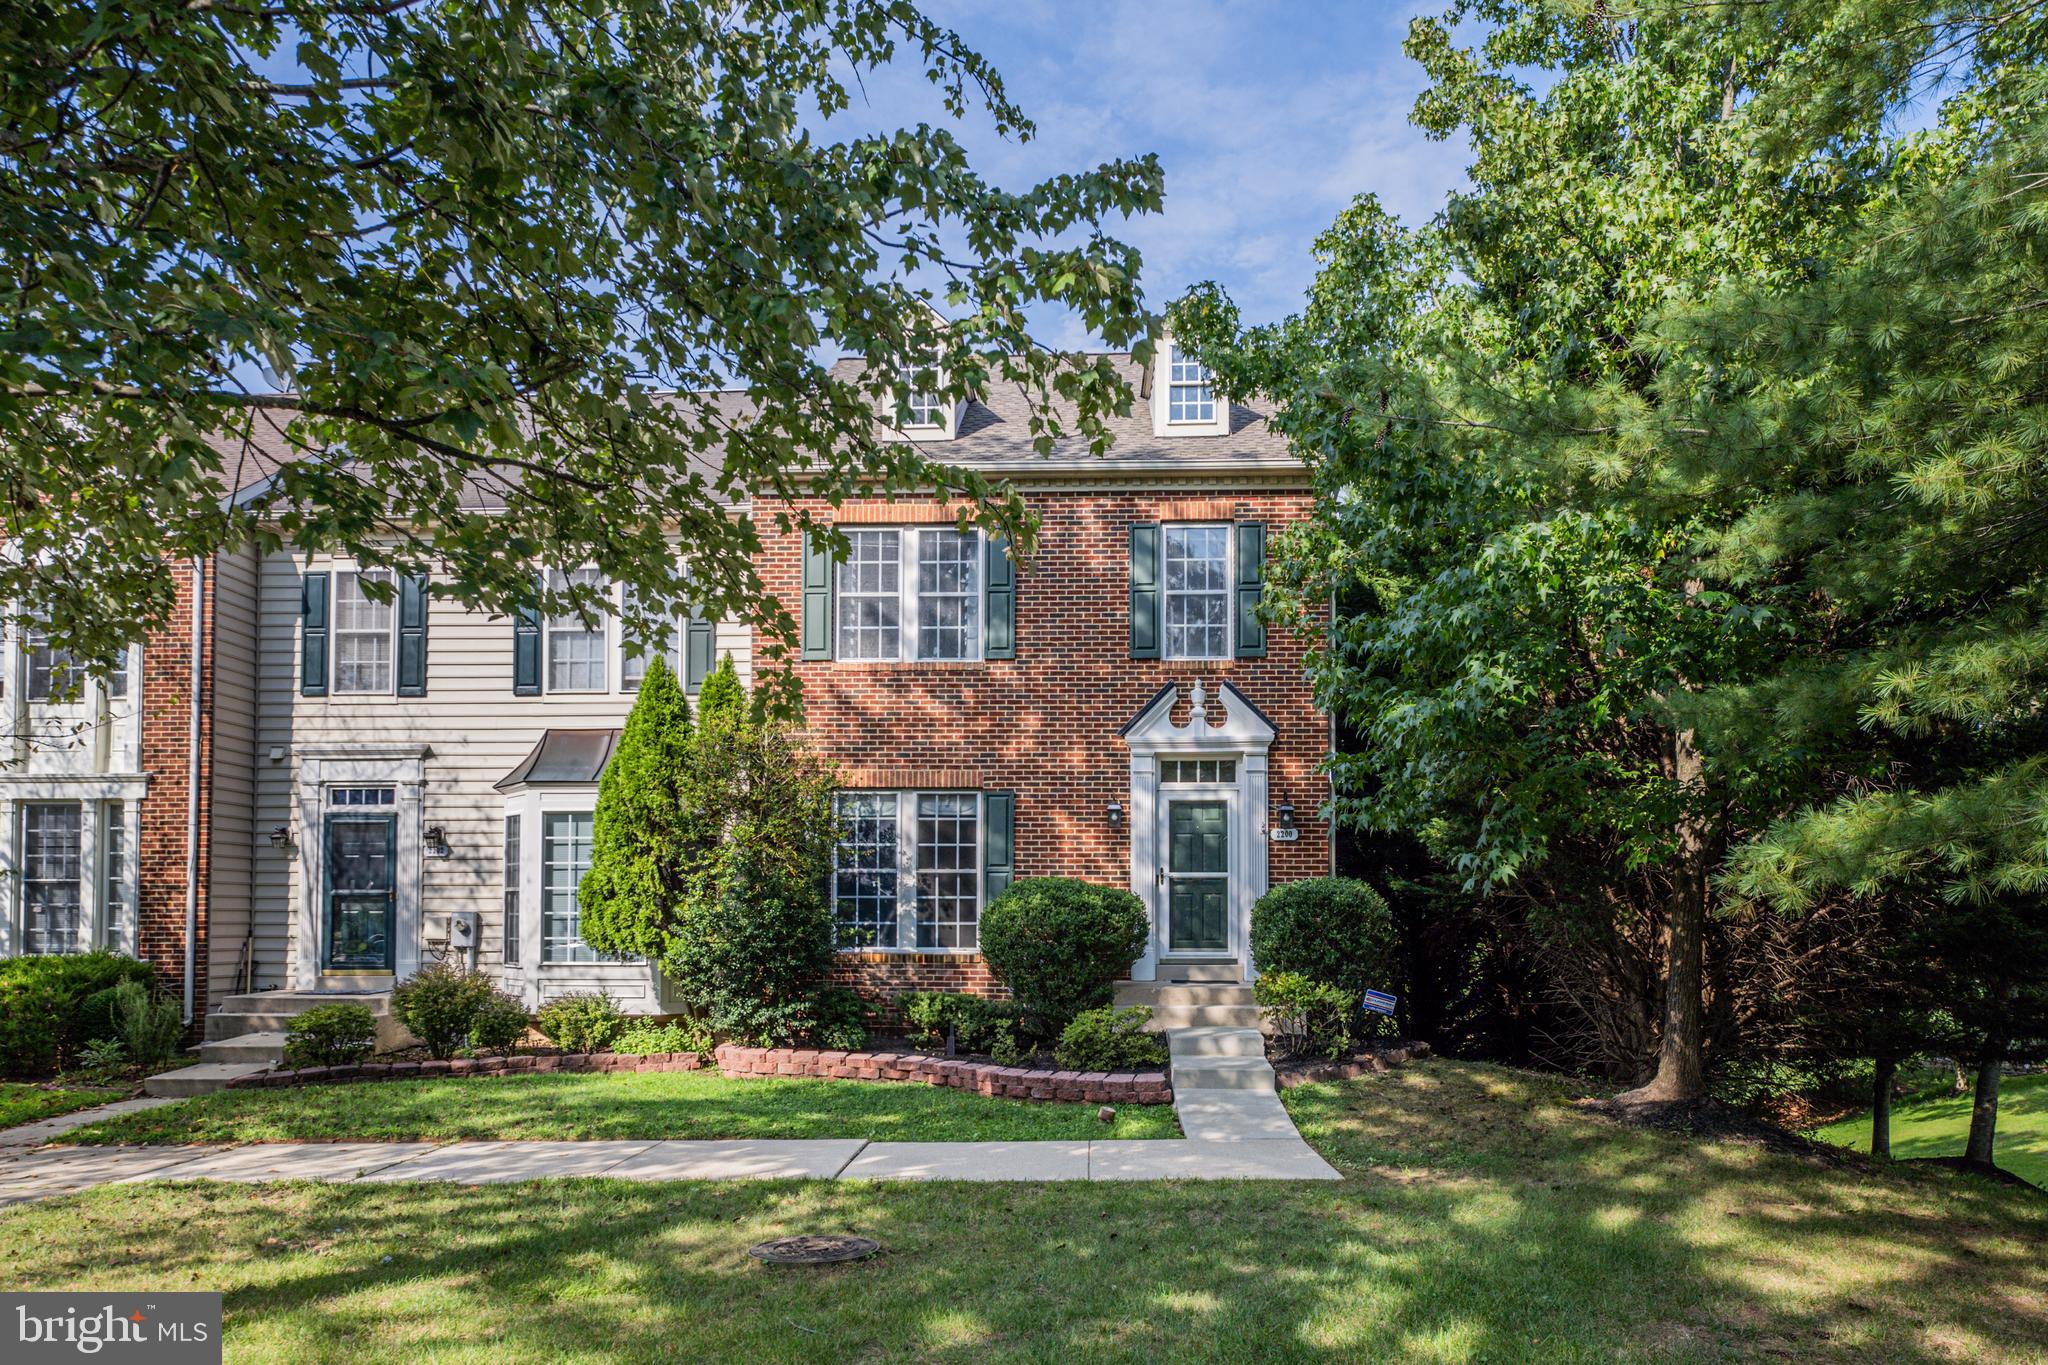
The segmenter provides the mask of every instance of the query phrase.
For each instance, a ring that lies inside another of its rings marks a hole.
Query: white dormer
[[[1163,336],[1155,353],[1151,405],[1155,437],[1202,436],[1222,436],[1230,433],[1230,410],[1228,401],[1216,390],[1210,370],[1182,351],[1170,336]]]
[[[901,374],[899,392],[909,413],[897,427],[901,435],[914,442],[949,441],[957,437],[966,406],[965,401],[945,399],[938,394],[917,388],[917,367],[907,367]],[[932,375],[935,385],[942,387],[946,380],[941,371]]]

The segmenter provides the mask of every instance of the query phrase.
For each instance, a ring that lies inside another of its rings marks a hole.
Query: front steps
[[[1248,1143],[1289,1142],[1301,1144],[1300,1136],[1278,1095],[1275,1074],[1264,1054],[1264,1035],[1251,1028],[1195,1027],[1172,1029],[1168,1034],[1171,1078],[1176,1114],[1184,1134],[1194,1141]]]
[[[1146,1006],[1152,1010],[1150,1030],[1229,1028],[1259,1030],[1263,1023],[1250,986],[1237,981],[1123,981],[1116,983],[1113,1002],[1117,1007]],[[1233,979],[1236,975],[1235,964],[1225,964]]]
[[[224,1089],[231,1078],[274,1067],[282,1060],[287,1028],[293,1018],[317,1006],[345,1002],[367,1005],[375,1019],[378,1051],[390,1051],[412,1045],[418,1041],[391,1012],[389,990],[370,992],[307,992],[273,991],[227,996],[216,1011],[206,1015],[198,1064],[145,1079],[144,1089],[151,1096],[186,1097]]]

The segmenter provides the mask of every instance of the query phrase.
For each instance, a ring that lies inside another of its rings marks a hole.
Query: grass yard
[[[1995,1157],[1998,1166],[2048,1190],[2048,1075],[2007,1077],[2001,1085]],[[1891,1124],[1892,1151],[1895,1158],[1961,1156],[1969,1128],[1972,1097],[1968,1095],[1937,1094],[1893,1105]],[[1868,1113],[1815,1131],[1816,1138],[1868,1152],[1872,1121]]]
[[[587,1180],[524,1186],[120,1186],[0,1214],[11,1289],[167,1287],[224,1291],[230,1361],[430,1361],[1235,1360],[2043,1360],[2048,1344],[2048,1201],[1945,1170],[1867,1171],[1626,1129],[1575,1111],[1555,1082],[1486,1067],[1432,1061],[1385,1077],[1291,1091],[1286,1099],[1309,1137],[1347,1176],[1344,1184],[899,1185],[817,1182],[643,1185]],[[885,1253],[866,1263],[819,1270],[769,1269],[745,1258],[749,1243],[794,1231],[856,1231],[880,1238]]]
[[[1028,1102],[975,1095],[942,1087],[804,1079],[729,1079],[714,1071],[553,1074],[314,1086],[269,1090],[230,1090],[76,1129],[63,1140],[86,1143],[227,1143],[321,1139],[393,1140],[678,1138],[683,1139],[850,1138],[899,1141],[1068,1140],[1177,1137],[1177,1126],[1170,1106],[1122,1106],[1111,1125],[1099,1121],[1096,1105]]]
[[[125,1092],[111,1089],[73,1087],[0,1081],[0,1129],[35,1122],[121,1098]]]

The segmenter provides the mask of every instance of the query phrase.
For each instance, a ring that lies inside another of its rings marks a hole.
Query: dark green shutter
[[[426,695],[428,592],[425,576],[406,576],[398,584],[398,630],[397,695],[404,697],[417,697]]]
[[[1134,659],[1157,659],[1161,657],[1160,606],[1160,574],[1161,528],[1157,523],[1133,525],[1130,530],[1129,603],[1129,656]]]
[[[1007,792],[984,793],[984,846],[983,867],[986,903],[993,900],[1010,886],[1015,877],[1014,834],[1015,795]]]
[[[1257,616],[1263,593],[1266,529],[1262,523],[1241,522],[1236,524],[1235,656],[1241,658],[1258,658],[1266,655],[1266,629]]]
[[[802,589],[801,656],[804,660],[830,660],[833,656],[832,587],[833,561],[821,533],[806,533],[804,547]]]
[[[715,650],[715,622],[693,614],[688,620],[685,631],[684,666],[684,680],[686,691],[693,694],[699,691],[714,666]]]
[[[539,611],[536,607],[522,606],[515,609],[513,617],[514,695],[532,696],[541,694],[541,632]]]
[[[307,696],[326,696],[328,691],[328,664],[329,630],[328,608],[330,574],[322,572],[305,574],[302,579],[301,662],[301,693]]]
[[[1015,628],[1016,584],[1015,567],[1009,556],[1007,539],[1001,537],[989,537],[986,543],[985,561],[986,605],[984,629],[984,657],[988,659],[1015,659]]]

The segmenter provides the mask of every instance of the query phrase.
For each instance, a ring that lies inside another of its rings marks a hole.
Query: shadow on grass
[[[1555,1086],[1493,1069],[1436,1064],[1391,1078],[1296,1091],[1288,1098],[1305,1130],[1348,1177],[1343,1185],[966,1185],[546,1183],[519,1187],[126,1187],[16,1213],[0,1229],[20,1256],[15,1287],[164,1285],[225,1290],[231,1357],[244,1359],[667,1360],[904,1358],[1076,1360],[1897,1358],[2039,1359],[2048,1349],[2048,1218],[1967,1177],[1862,1175],[1729,1146],[1693,1145],[1572,1112]],[[767,1269],[744,1257],[749,1243],[798,1231],[865,1233],[886,1247],[872,1262],[821,1270]]]

